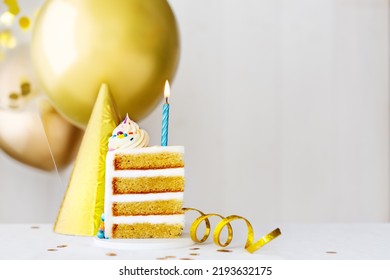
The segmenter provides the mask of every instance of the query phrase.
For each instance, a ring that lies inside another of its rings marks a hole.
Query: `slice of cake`
[[[180,146],[156,147],[145,147],[148,143],[148,137],[146,132],[138,127],[139,126],[127,117],[114,131],[109,142],[109,151],[106,158],[105,215],[105,238],[172,238],[180,236],[184,225],[184,214],[182,208],[184,185],[184,147]]]

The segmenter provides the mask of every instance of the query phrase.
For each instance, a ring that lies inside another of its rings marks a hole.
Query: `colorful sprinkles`
[[[104,223],[105,219],[104,212],[101,217],[101,221],[102,221],[100,225],[99,229],[97,233],[97,237],[100,239],[106,239],[104,231],[105,231],[105,225]]]
[[[133,132],[129,132],[127,133],[122,131],[118,131],[115,135],[115,133],[112,134],[112,138],[116,138],[116,137],[120,139],[126,138],[127,137],[132,134],[133,134]],[[122,125],[125,125],[129,119],[127,115],[126,116],[124,120],[123,119]],[[135,138],[131,138],[130,141],[131,141]]]

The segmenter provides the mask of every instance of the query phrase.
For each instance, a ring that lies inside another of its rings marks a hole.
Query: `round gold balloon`
[[[163,0],[51,0],[45,4],[37,17],[33,31],[32,46],[32,56],[38,77],[55,107],[70,121],[80,127],[86,126],[101,84],[108,83],[121,115],[129,114],[131,118],[137,121],[146,116],[163,98],[163,88],[165,80],[171,80],[176,70],[179,57],[179,44],[178,31],[175,18],[167,2]]]
[[[50,152],[48,144],[50,144],[54,159],[58,168],[62,168],[68,165],[75,157],[82,135],[82,131],[71,124],[57,113],[47,100],[42,100],[36,109],[36,101],[40,94],[40,88],[34,76],[31,63],[30,48],[28,43],[23,44],[19,44],[13,49],[8,50],[5,59],[0,62],[0,149],[13,158],[21,162],[34,167],[45,170],[53,170],[55,167]]]
[[[46,100],[42,100],[39,105],[39,112],[10,110],[6,111],[0,110],[0,146],[3,151],[13,158],[23,163],[40,169],[49,171],[55,169],[52,156],[53,156],[58,169],[66,166],[74,159],[80,144],[83,132],[61,117]],[[51,151],[49,150],[49,144]]]

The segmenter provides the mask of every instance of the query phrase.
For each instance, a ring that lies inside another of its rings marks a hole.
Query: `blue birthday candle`
[[[161,145],[162,146],[167,146],[168,144],[168,137],[169,117],[169,110],[170,106],[168,102],[168,99],[170,94],[170,90],[168,81],[166,81],[165,86],[164,92],[165,102],[163,106],[162,126]]]

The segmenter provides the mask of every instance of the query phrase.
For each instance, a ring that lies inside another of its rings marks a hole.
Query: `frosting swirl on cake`
[[[139,148],[148,146],[149,141],[149,137],[148,133],[144,130],[139,128],[138,124],[133,121],[126,114],[126,117],[114,130],[111,137],[109,139],[108,145],[109,151],[118,150]]]

